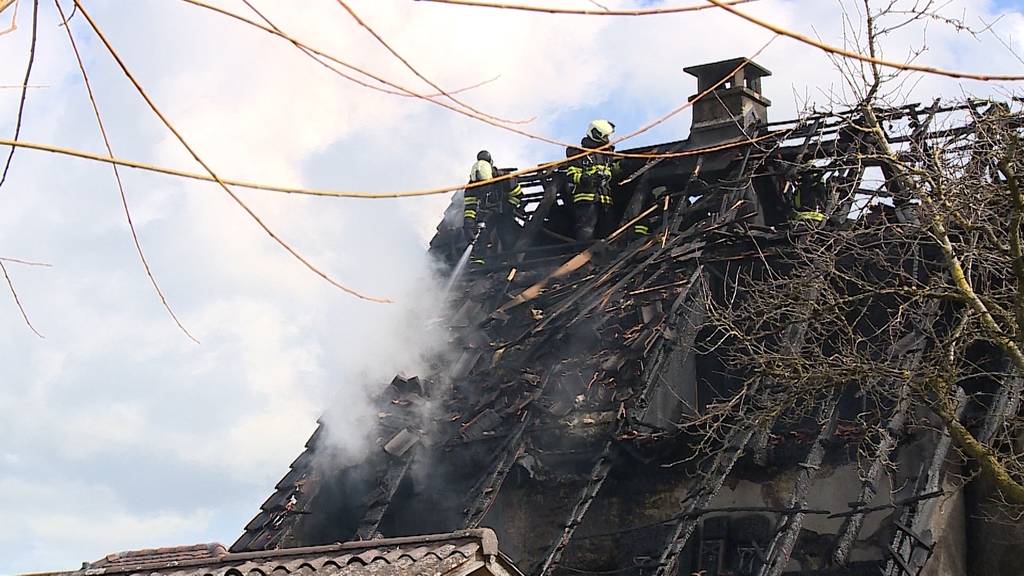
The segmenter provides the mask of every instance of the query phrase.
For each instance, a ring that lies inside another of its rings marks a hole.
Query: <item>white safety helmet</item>
[[[610,137],[614,132],[615,125],[607,120],[599,119],[591,122],[588,128],[587,133],[588,137],[598,142],[607,143]]]

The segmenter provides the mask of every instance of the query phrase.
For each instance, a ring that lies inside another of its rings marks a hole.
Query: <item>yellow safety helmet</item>
[[[614,124],[607,120],[603,119],[598,119],[593,121],[592,121],[588,127],[587,133],[588,137],[598,142],[607,143],[615,128]]]

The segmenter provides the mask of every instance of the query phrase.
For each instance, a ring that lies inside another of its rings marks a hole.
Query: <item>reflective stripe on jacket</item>
[[[601,153],[592,153],[587,156],[573,160],[566,169],[566,174],[574,189],[572,199],[574,203],[598,201],[601,205],[613,205],[613,199],[606,183],[611,182],[618,165],[612,161],[611,157]],[[597,149],[606,145],[584,137],[580,146],[585,149]],[[572,157],[582,152],[580,148],[570,147],[566,149],[566,157]],[[613,151],[615,146],[607,146],[608,150]],[[598,181],[604,181],[604,185],[598,186]]]
[[[793,214],[792,219],[798,221],[806,221],[821,222],[825,220],[826,216],[822,212],[815,210],[811,211],[795,211]]]
[[[474,196],[464,195],[464,218],[469,219],[475,219],[477,216],[478,199]]]
[[[573,196],[573,202],[592,202],[596,200],[603,204],[610,205],[614,202],[612,196],[608,194],[601,194],[596,192],[593,180],[597,177],[610,180],[613,174],[613,167],[607,164],[596,164],[585,167],[577,166],[568,166],[566,173],[575,188]]]
[[[509,182],[511,186],[511,190],[508,192],[507,199],[508,203],[514,207],[519,207],[521,203],[522,189],[517,180],[514,176]]]
[[[613,200],[612,196],[604,194],[597,194],[590,192],[578,192],[573,194],[573,203],[588,202],[592,202],[596,199],[599,203],[607,205],[613,205]]]

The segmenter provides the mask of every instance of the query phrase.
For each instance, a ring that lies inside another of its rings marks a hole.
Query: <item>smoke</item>
[[[377,224],[373,233],[365,232],[390,245],[382,251],[388,255],[385,259],[378,252],[364,262],[366,269],[379,272],[387,287],[387,294],[395,303],[384,306],[346,306],[347,313],[338,318],[352,330],[341,346],[329,346],[332,356],[324,363],[331,375],[323,404],[326,409],[321,419],[326,431],[325,440],[334,465],[342,465],[362,458],[368,449],[378,449],[377,414],[383,408],[377,399],[397,375],[426,377],[436,371],[438,360],[449,355],[449,334],[443,319],[447,317],[444,289],[450,271],[439,266],[427,253],[427,241],[416,228],[412,216],[419,214],[411,210],[389,225]],[[363,231],[355,229],[346,236],[362,235]],[[439,217],[442,210],[431,210]]]

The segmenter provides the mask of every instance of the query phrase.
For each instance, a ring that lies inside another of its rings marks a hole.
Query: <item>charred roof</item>
[[[736,270],[763,271],[770,259],[810,246],[818,229],[862,227],[865,235],[907,245],[928,241],[900,196],[898,178],[871,189],[867,172],[885,168],[867,153],[875,143],[858,126],[864,110],[831,111],[770,124],[757,103],[764,69],[748,61],[730,89],[743,105],[726,119],[711,110],[689,139],[625,151],[614,196],[619,211],[646,190],[664,185],[669,193],[647,208],[661,210],[655,233],[640,238],[628,234],[629,221],[594,244],[575,241],[565,174],[553,168],[520,176],[524,192],[515,243],[493,252],[455,284],[448,323],[453,351],[414,383],[399,377],[379,394],[378,449],[345,466],[326,463],[323,424],[231,550],[240,551],[486,526],[494,527],[512,559],[529,575],[592,572],[663,576],[700,571],[710,574],[861,573],[918,574],[937,546],[932,532],[942,520],[948,438],[930,429],[904,427],[915,415],[897,402],[878,420],[863,417],[866,398],[852,389],[814,402],[803,416],[766,421],[747,416],[742,400],[785,383],[754,378],[731,367],[707,328],[708,305],[737,297]],[[885,125],[907,128],[888,142],[940,146],[972,132],[991,104],[972,102],[871,110]],[[909,370],[922,361],[920,342],[928,321],[940,322],[941,310],[927,309],[920,324],[908,323],[893,348]],[[461,207],[458,194],[430,249],[440,259],[457,259]],[[794,190],[813,200],[821,221],[792,222]],[[700,77],[739,67],[739,60],[686,69]],[[708,436],[702,424],[720,417],[731,423],[726,434]],[[878,430],[885,432],[867,453],[867,473],[859,468],[858,453]],[[772,337],[798,347],[803,337],[797,321],[793,330]]]

